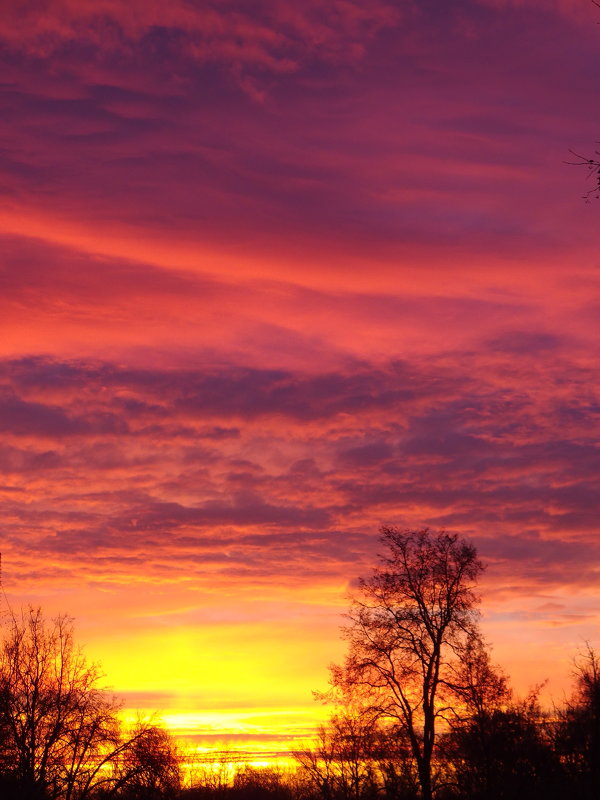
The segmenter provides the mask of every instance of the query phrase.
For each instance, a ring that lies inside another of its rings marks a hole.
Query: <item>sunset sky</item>
[[[0,17],[2,105],[0,116],[0,480],[3,586],[13,608],[30,603],[75,616],[78,636],[129,709],[157,709],[171,727],[202,743],[279,750],[306,736],[327,711],[313,701],[310,690],[327,688],[328,665],[344,655],[339,629],[353,584],[375,564],[379,525],[444,528],[472,539],[488,567],[481,585],[484,630],[519,692],[548,678],[547,694],[560,700],[569,683],[570,660],[585,640],[598,644],[600,615],[600,352],[600,202],[580,199],[593,184],[580,169],[564,165],[570,150],[592,155],[600,132],[600,9],[585,0],[3,0]]]

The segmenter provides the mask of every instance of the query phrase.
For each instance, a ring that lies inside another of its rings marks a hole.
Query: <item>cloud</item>
[[[549,285],[581,251],[594,246],[592,229],[578,206],[561,201],[578,193],[578,178],[558,165],[579,142],[592,88],[586,63],[573,59],[582,33],[551,13],[539,20],[539,34],[523,46],[520,14],[458,2],[442,13],[437,7],[405,5],[399,22],[389,3],[305,2],[300,10],[278,2],[253,3],[173,4],[103,2],[79,5],[63,1],[8,10],[0,29],[11,49],[5,52],[7,93],[2,125],[11,147],[3,151],[0,168],[6,195],[1,222],[7,229],[66,245],[75,242],[94,257],[95,272],[115,275],[115,265],[99,262],[98,255],[156,263],[174,270],[187,268],[236,280],[245,276],[350,286],[386,283],[385,290],[407,286],[412,270],[464,276],[474,269],[489,276],[486,285],[527,282],[523,272],[547,275]],[[264,100],[257,104],[240,91],[240,81]],[[123,263],[123,286],[132,285],[134,270]],[[469,17],[476,34],[461,29],[456,16]],[[515,72],[498,69],[510,49]],[[80,284],[84,271],[73,269],[70,284]],[[357,67],[348,71],[338,62],[347,56]],[[551,59],[542,48],[557,41]],[[21,52],[31,42],[35,59]],[[242,54],[230,52],[239,39]]]
[[[74,49],[81,54],[91,50],[97,56],[130,59],[132,47],[168,59],[171,48],[181,50],[189,57],[204,62],[216,61],[285,73],[298,67],[298,60],[308,57],[317,58],[354,59],[362,54],[365,41],[380,29],[397,21],[398,13],[392,4],[378,0],[367,7],[352,0],[334,0],[326,6],[312,1],[293,9],[281,2],[244,4],[232,2],[212,2],[199,5],[176,0],[167,6],[160,2],[135,0],[126,6],[116,0],[103,0],[92,5],[75,4],[69,0],[38,4],[25,3],[19,11],[8,8],[0,26],[0,35],[10,47],[42,59]]]
[[[309,620],[301,635],[332,648],[345,591],[375,563],[379,524],[444,527],[473,539],[490,566],[484,588],[490,610],[520,632],[560,623],[565,639],[587,626],[597,581],[598,441],[600,402],[597,385],[597,209],[581,205],[578,172],[563,165],[569,148],[585,150],[595,138],[597,32],[589,8],[569,2],[461,0],[451,3],[252,0],[47,2],[6,4],[0,25],[3,96],[0,165],[0,390],[2,551],[15,596],[73,609],[106,637],[106,619],[121,620],[127,634],[181,628],[183,638],[216,622],[288,613],[290,620]],[[195,666],[199,653],[176,641],[160,649]]]
[[[542,339],[542,348],[497,348],[491,362],[472,352],[440,357],[319,373],[224,366],[193,370],[135,368],[103,362],[65,362],[37,357],[2,361],[0,374],[5,390],[3,422],[6,440],[0,460],[17,494],[5,494],[5,536],[11,547],[35,559],[40,551],[63,560],[63,569],[104,574],[107,558],[116,581],[133,569],[144,569],[146,554],[181,565],[183,572],[268,582],[281,573],[300,583],[350,570],[349,581],[371,557],[373,537],[381,523],[446,527],[474,537],[501,576],[513,572],[534,583],[588,585],[596,571],[592,545],[596,536],[599,455],[595,442],[600,408],[588,370],[587,397],[581,397],[582,367],[574,364],[572,384],[567,363],[557,365],[555,342]],[[536,363],[533,371],[512,368],[515,351]],[[79,560],[82,553],[90,555],[84,567]]]

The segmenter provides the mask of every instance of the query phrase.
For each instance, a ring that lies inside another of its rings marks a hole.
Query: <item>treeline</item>
[[[484,702],[481,707],[452,708],[436,738],[431,767],[431,794],[435,798],[475,800],[592,800],[600,797],[600,675],[597,655],[591,649],[580,662],[576,689],[571,700],[561,707],[542,708],[536,689],[522,700],[513,698],[509,691],[496,703]],[[320,732],[317,744],[297,755],[302,771],[309,779],[310,796],[327,800],[420,800],[423,796],[418,767],[407,731],[400,726],[382,723],[368,710],[341,709]]]
[[[140,720],[128,729],[119,718],[120,704],[101,687],[101,673],[74,644],[72,622],[64,616],[48,622],[33,608],[10,622],[0,648],[0,797],[9,800],[330,800],[556,800],[569,797],[587,800],[600,798],[600,660],[591,645],[575,658],[573,696],[559,707],[542,708],[537,688],[522,700],[513,696],[507,675],[493,663],[480,629],[475,588],[483,567],[473,545],[447,533],[382,528],[383,552],[371,575],[359,583],[344,633],[349,648],[344,662],[332,668],[331,689],[319,698],[332,706],[333,714],[311,745],[295,753],[296,769],[254,769],[244,764],[199,762],[154,721]]]

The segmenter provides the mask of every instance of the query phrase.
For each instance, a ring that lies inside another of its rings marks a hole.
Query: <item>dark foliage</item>
[[[600,797],[600,658],[589,644],[584,652],[577,657],[575,663],[575,690],[573,698],[567,703],[565,708],[556,710],[557,721],[555,728],[555,748],[563,764],[570,785],[577,796],[583,800],[589,800]]]
[[[478,800],[512,800],[516,798],[526,798],[530,800],[550,800],[555,797],[562,797],[561,792],[564,788],[562,765],[553,748],[548,733],[548,725],[538,706],[536,695],[532,695],[525,702],[511,703],[506,707],[487,710],[476,718],[472,718],[457,726],[448,737],[447,755],[449,764],[454,773],[458,796]]]

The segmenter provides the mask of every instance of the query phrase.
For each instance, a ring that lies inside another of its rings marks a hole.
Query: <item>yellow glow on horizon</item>
[[[317,727],[326,721],[331,712],[330,708],[314,700],[312,691],[326,689],[328,678],[326,648],[322,639],[333,634],[330,626],[312,633],[303,622],[299,631],[283,624],[271,625],[257,623],[243,624],[166,627],[160,633],[135,631],[128,633],[116,631],[91,643],[101,657],[103,667],[116,693],[125,697],[123,717],[127,724],[134,723],[137,717],[154,717],[189,749],[210,753],[225,751],[242,752],[246,764],[250,753],[269,764],[310,741]],[[337,651],[343,648],[334,627],[333,638]]]

